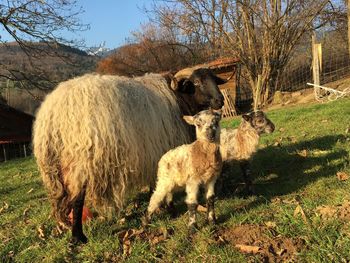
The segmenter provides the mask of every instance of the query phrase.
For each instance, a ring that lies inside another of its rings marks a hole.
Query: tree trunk
[[[347,3],[347,11],[348,27],[348,43],[349,55],[350,57],[350,0],[348,0]]]

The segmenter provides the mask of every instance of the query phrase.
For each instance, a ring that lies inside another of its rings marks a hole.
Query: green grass
[[[350,180],[338,182],[336,174],[339,170],[350,174],[350,134],[345,132],[350,126],[350,100],[344,99],[332,103],[300,106],[268,112],[268,117],[277,125],[274,134],[263,136],[260,148],[252,164],[256,195],[246,198],[232,192],[225,196],[221,196],[216,203],[216,211],[220,229],[233,227],[245,224],[263,225],[269,221],[276,222],[275,234],[287,238],[301,237],[305,242],[305,246],[298,256],[300,262],[346,262],[350,260],[350,222],[338,219],[324,220],[314,211],[319,205],[340,205],[345,200],[350,200]],[[68,246],[70,232],[57,233],[55,221],[50,216],[50,206],[33,158],[0,163],[0,262],[63,262],[67,261],[86,262],[166,262],[244,262],[258,260],[255,256],[242,254],[229,243],[219,243],[215,238],[216,228],[204,225],[204,214],[199,214],[199,222],[200,230],[192,236],[188,235],[186,227],[187,217],[182,194],[175,205],[179,211],[178,217],[172,220],[167,213],[163,212],[156,216],[147,233],[130,239],[130,255],[122,254],[122,234],[117,234],[124,229],[140,229],[140,217],[147,204],[148,198],[145,194],[138,197],[141,202],[137,208],[130,204],[122,216],[107,220],[96,218],[84,226],[84,230],[89,239],[89,244],[73,248]],[[167,239],[155,244],[150,243],[161,230],[166,228],[170,234]],[[232,179],[228,184],[234,188],[241,179],[238,167],[233,167],[232,172]],[[293,214],[298,203],[302,207],[307,220]],[[240,120],[236,118],[229,121],[222,121],[224,127],[236,127]],[[125,223],[119,222],[122,217],[127,218]],[[43,231],[44,236],[40,237],[39,228]]]

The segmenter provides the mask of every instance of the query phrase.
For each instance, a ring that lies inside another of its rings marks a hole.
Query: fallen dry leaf
[[[297,205],[296,209],[294,211],[294,217],[298,217],[296,216],[301,215],[302,218],[305,223],[308,223],[307,220],[306,216],[301,206],[299,205]]]
[[[265,222],[265,225],[269,228],[275,228],[277,226],[276,222],[268,221],[269,222]]]
[[[262,249],[258,246],[254,246],[246,245],[237,244],[234,246],[240,250],[240,251],[244,253],[249,253],[256,254]]]
[[[126,218],[124,217],[119,220],[118,221],[119,224],[124,224],[126,222]]]
[[[346,127],[345,133],[348,134],[350,133],[350,127],[348,127],[347,129]]]
[[[333,218],[337,213],[337,208],[336,208],[332,206],[327,206],[323,205],[316,208],[316,213],[320,215],[322,217],[320,218],[326,219]]]
[[[29,207],[27,208],[23,211],[23,216],[26,217],[28,213],[28,211],[31,209]]]
[[[38,230],[38,235],[40,239],[45,240],[45,236],[43,226],[39,226],[37,230]]]
[[[306,157],[307,157],[308,153],[306,149],[302,150],[297,152],[299,156]]]
[[[32,188],[26,193],[28,194],[32,192],[33,192],[34,189]]]
[[[4,204],[0,209],[0,213],[7,210],[9,207],[8,203],[4,202],[2,203]]]
[[[207,212],[207,208],[201,205],[198,205],[197,207],[197,211],[200,212]]]
[[[325,119],[321,121],[323,123],[327,123],[328,121],[329,120]]]
[[[283,248],[280,250],[276,252],[278,253],[275,253],[279,256],[282,256],[287,250]]]
[[[348,179],[349,177],[349,175],[347,173],[343,172],[337,172],[337,177],[339,181],[344,181]]]
[[[286,129],[282,127],[278,130],[281,132],[284,132],[285,130]]]

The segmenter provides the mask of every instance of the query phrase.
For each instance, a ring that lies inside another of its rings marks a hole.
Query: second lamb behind
[[[169,151],[163,155],[159,162],[158,166],[157,183],[155,191],[152,196],[147,210],[146,219],[147,224],[155,210],[166,200],[167,205],[172,205],[173,192],[178,189],[185,188],[187,196],[186,201],[189,213],[189,221],[188,225],[191,230],[196,226],[196,211],[198,203],[197,198],[200,185],[204,184],[207,203],[207,220],[211,223],[215,223],[214,203],[214,188],[217,177],[220,175],[222,167],[222,160],[219,148],[220,138],[220,128],[219,124],[221,117],[221,111],[204,110],[193,116],[183,116],[186,122],[196,127],[196,141],[190,144],[183,145]]]

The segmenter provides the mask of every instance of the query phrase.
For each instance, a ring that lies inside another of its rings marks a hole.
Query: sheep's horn
[[[192,75],[193,71],[201,67],[192,67],[190,68],[186,68],[179,71],[175,74],[173,80],[171,82],[171,87],[173,90],[177,90],[178,88],[178,82],[179,82],[184,79],[188,78]]]

